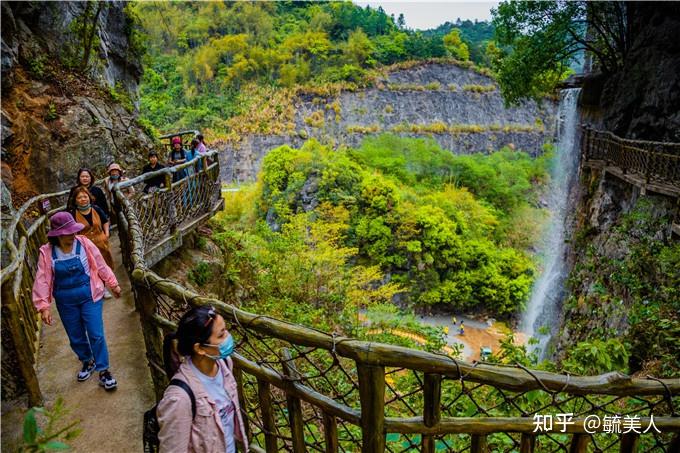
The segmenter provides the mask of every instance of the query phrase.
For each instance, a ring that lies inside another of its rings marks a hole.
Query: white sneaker
[[[105,288],[104,294],[104,298],[107,299],[109,299],[113,297],[112,295],[109,291],[109,290]]]

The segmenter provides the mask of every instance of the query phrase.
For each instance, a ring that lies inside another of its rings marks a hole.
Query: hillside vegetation
[[[277,315],[314,324],[319,309],[328,321],[354,320],[358,306],[370,306],[374,301],[390,302],[394,294],[404,307],[438,307],[448,311],[481,310],[506,319],[522,309],[533,281],[534,265],[525,251],[543,215],[535,206],[538,191],[547,180],[548,156],[534,159],[523,153],[504,150],[492,155],[455,156],[432,141],[384,135],[368,139],[357,149],[334,151],[311,139],[299,149],[283,146],[272,151],[265,159],[259,182],[229,201],[225,213],[219,218],[222,231],[217,236],[228,257],[224,269],[234,297],[257,302],[258,311],[274,310]]]
[[[277,98],[287,100],[289,96],[278,94],[279,89],[305,86],[317,92],[368,85],[374,79],[379,68],[404,61],[454,57],[462,62],[469,58],[468,44],[474,50],[480,46],[465,41],[456,27],[446,34],[436,33],[425,34],[405,29],[402,18],[395,19],[380,9],[362,8],[350,2],[315,3],[293,2],[136,2],[133,9],[144,30],[148,45],[141,91],[141,115],[151,124],[164,131],[189,127],[208,129],[211,136],[221,136],[230,129],[229,118],[246,112],[264,99]],[[471,33],[477,24],[466,28],[468,35],[487,37],[486,33]],[[490,26],[481,22],[478,27],[485,30]]]

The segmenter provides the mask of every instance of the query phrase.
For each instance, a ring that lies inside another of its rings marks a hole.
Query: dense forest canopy
[[[388,15],[380,8],[361,7],[349,2],[139,2],[134,4],[134,13],[140,21],[148,43],[143,81],[141,87],[141,111],[142,117],[162,131],[188,127],[210,128],[220,132],[229,129],[226,120],[247,110],[254,101],[254,89],[249,89],[249,96],[239,95],[251,84],[282,88],[303,85],[323,86],[336,83],[369,84],[379,67],[409,60],[454,57],[459,60],[471,59],[480,64],[486,63],[482,50],[490,36],[491,25],[484,22],[464,22],[427,32],[405,29],[403,22]]]
[[[549,153],[536,160],[524,153],[505,150],[489,155],[455,156],[439,147],[434,141],[383,135],[367,140],[357,149],[334,151],[311,139],[300,150],[284,146],[271,151],[265,158],[259,184],[253,190],[252,208],[230,206],[224,219],[229,221],[227,231],[242,231],[260,244],[269,243],[279,247],[293,228],[299,234],[301,223],[310,229],[309,246],[321,254],[314,231],[334,231],[330,246],[355,269],[374,268],[387,276],[405,307],[438,306],[447,310],[482,310],[506,319],[522,309],[533,281],[534,265],[525,250],[532,241],[543,216],[542,210],[535,208],[538,193],[548,178]],[[311,296],[302,296],[303,291],[293,291],[300,296],[295,301],[324,300],[335,285],[325,284]],[[289,294],[289,289],[308,279],[300,276],[278,284],[278,294]],[[271,242],[271,228],[282,233],[281,239]],[[282,253],[277,260],[288,261],[292,253]],[[245,286],[262,290],[267,284],[251,284]],[[329,317],[337,308],[331,305],[326,313]],[[281,266],[268,261],[266,268]],[[240,244],[253,242],[239,239]],[[332,300],[345,300],[335,295]]]

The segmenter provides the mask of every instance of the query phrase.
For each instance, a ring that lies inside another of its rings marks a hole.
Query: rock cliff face
[[[621,70],[606,79],[599,75],[587,78],[583,88],[582,105],[587,121],[623,137],[648,140],[680,142],[680,41],[677,34],[680,29],[680,6],[674,2],[630,2],[629,8],[632,43]]]
[[[678,208],[675,197],[651,193],[643,193],[639,188],[600,170],[583,167],[580,176],[581,182],[579,199],[574,217],[575,233],[570,243],[569,263],[572,269],[568,285],[569,296],[565,302],[563,326],[557,339],[558,358],[563,358],[565,353],[580,341],[604,340],[616,338],[631,346],[631,372],[643,369],[658,374],[662,371],[654,361],[672,350],[678,351],[677,343],[673,348],[663,342],[649,345],[648,340],[663,332],[651,332],[642,314],[653,307],[658,308],[660,317],[668,316],[669,322],[680,322],[677,311],[674,315],[669,304],[674,296],[668,293],[668,289],[680,282],[680,269],[673,264],[680,256],[680,243],[671,231],[671,224]],[[667,334],[672,338],[672,324]]]
[[[558,359],[580,341],[615,338],[625,343],[631,353],[630,372],[644,370],[650,374],[676,376],[680,365],[679,333],[680,317],[679,295],[670,293],[668,288],[680,286],[680,240],[671,233],[671,221],[679,215],[680,205],[677,198],[653,193],[642,194],[640,189],[612,176],[593,169],[581,168],[580,198],[575,210],[576,225],[568,259],[572,268],[568,291],[570,295],[564,306],[563,326],[556,341]],[[601,75],[586,77],[580,101],[584,121],[623,137],[647,140],[680,142],[680,41],[676,38],[680,25],[680,9],[675,3],[629,3],[632,44],[622,69],[606,79]]]
[[[541,153],[543,144],[553,140],[556,105],[548,100],[539,106],[532,102],[506,109],[497,87],[491,78],[452,64],[424,64],[390,73],[384,80],[378,81],[375,88],[354,92],[344,92],[335,97],[325,98],[308,95],[296,99],[294,122],[297,135],[250,135],[237,145],[228,145],[223,148],[223,179],[237,181],[254,179],[264,156],[272,149],[283,144],[298,146],[308,137],[335,145],[358,146],[366,135],[387,132],[410,137],[432,137],[444,148],[456,153],[491,152],[507,145],[523,150],[535,155]]]
[[[70,52],[74,52],[74,24],[82,20],[87,2],[2,2],[2,179],[14,196],[16,204],[36,193],[60,190],[72,185],[78,168],[84,166],[92,169],[98,177],[103,176],[106,165],[115,159],[125,166],[137,166],[152,143],[136,121],[135,103],[142,66],[131,50],[130,35],[131,23],[125,12],[125,2],[104,2],[97,17],[90,11],[96,35],[90,65],[84,72],[74,69],[74,63],[64,64]]]

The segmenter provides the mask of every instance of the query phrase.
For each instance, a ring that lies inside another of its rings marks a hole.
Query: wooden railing
[[[600,161],[606,166],[616,167],[625,175],[630,175],[646,185],[655,183],[675,187],[680,194],[680,143],[674,143],[624,139],[617,136],[610,132],[593,129],[583,125],[581,147],[583,161]]]
[[[163,370],[162,341],[164,333],[175,329],[175,321],[191,306],[211,304],[223,314],[238,345],[234,357],[239,396],[253,452],[295,451],[347,452],[448,451],[624,451],[680,451],[680,416],[680,379],[633,378],[617,373],[585,378],[526,369],[521,366],[505,366],[463,362],[447,355],[352,339],[240,310],[235,306],[191,292],[179,284],[163,278],[150,269],[147,259],[157,243],[210,216],[221,204],[217,155],[198,160],[118,184],[113,192],[122,209],[117,222],[123,255],[131,280],[141,321],[148,361],[158,398],[169,381]],[[47,215],[40,215],[22,232],[30,207],[24,206],[10,228],[19,239],[7,245],[13,262],[2,271],[3,311],[8,303],[15,343],[25,356],[34,354],[37,324],[29,295],[39,245],[45,241]],[[587,416],[614,417],[634,423],[627,433],[605,434],[605,425],[594,427],[583,424]],[[537,432],[536,416],[564,416],[564,433],[558,423],[552,432]],[[32,357],[22,357],[22,373],[35,382],[33,404],[41,400]],[[147,180],[162,173],[167,187],[145,196],[141,188]],[[190,168],[190,176],[172,183],[172,173]],[[35,198],[30,205],[44,198],[65,196],[65,192]],[[129,187],[136,187],[136,196],[125,196]],[[159,228],[165,234],[149,239]],[[656,429],[642,433],[653,421]],[[33,347],[26,339],[33,338]]]
[[[46,240],[50,215],[65,207],[69,190],[41,195],[31,198],[19,208],[4,234],[6,239],[2,245],[9,257],[9,263],[2,271],[2,337],[4,354],[2,359],[3,377],[17,381],[27,391],[29,404],[34,406],[41,405],[43,400],[36,374],[36,366],[39,343],[40,321],[32,302],[32,286],[36,271],[40,247]]]
[[[617,373],[598,376],[580,377],[527,369],[521,366],[507,366],[463,362],[447,355],[358,340],[243,311],[227,303],[200,295],[154,273],[144,259],[150,219],[140,216],[135,203],[124,196],[125,183],[121,183],[114,194],[122,205],[121,237],[141,319],[149,365],[158,399],[169,382],[163,367],[162,341],[164,334],[175,329],[178,318],[191,306],[212,305],[224,316],[237,343],[234,361],[240,402],[253,451],[333,452],[468,451],[617,451],[680,451],[680,419],[677,412],[680,402],[680,379],[633,378]],[[625,417],[634,429],[607,434],[605,425],[594,427],[583,423],[590,417],[612,418],[616,413],[620,424]],[[558,423],[552,432],[537,432],[536,416],[564,417],[563,433]],[[646,431],[652,421],[658,430]],[[177,203],[183,202],[180,196],[171,197]],[[182,190],[174,184],[169,192]]]
[[[40,406],[43,399],[36,373],[39,345],[40,321],[32,302],[32,287],[36,272],[40,246],[46,242],[50,215],[65,209],[69,190],[59,192],[44,194],[31,198],[18,209],[4,234],[5,240],[2,245],[8,256],[8,264],[2,271],[2,342],[5,353],[2,357],[3,378],[17,382],[18,386],[27,392],[29,405]],[[147,239],[145,244],[146,250],[152,250],[169,237],[174,236],[180,226],[193,226],[194,222],[205,221],[213,212],[204,206],[220,206],[219,183],[219,165],[216,159],[217,153],[213,151],[203,157],[187,163],[133,179],[126,186],[133,186],[154,176],[164,176],[166,188],[145,196],[141,187],[129,200],[148,220],[144,234]],[[192,169],[192,175],[172,184],[172,174],[178,171]],[[161,205],[170,207],[170,215],[161,216],[153,207]],[[171,199],[179,193],[181,202]],[[151,231],[162,232],[157,236],[151,235]],[[215,159],[215,163],[210,163],[208,159]]]

